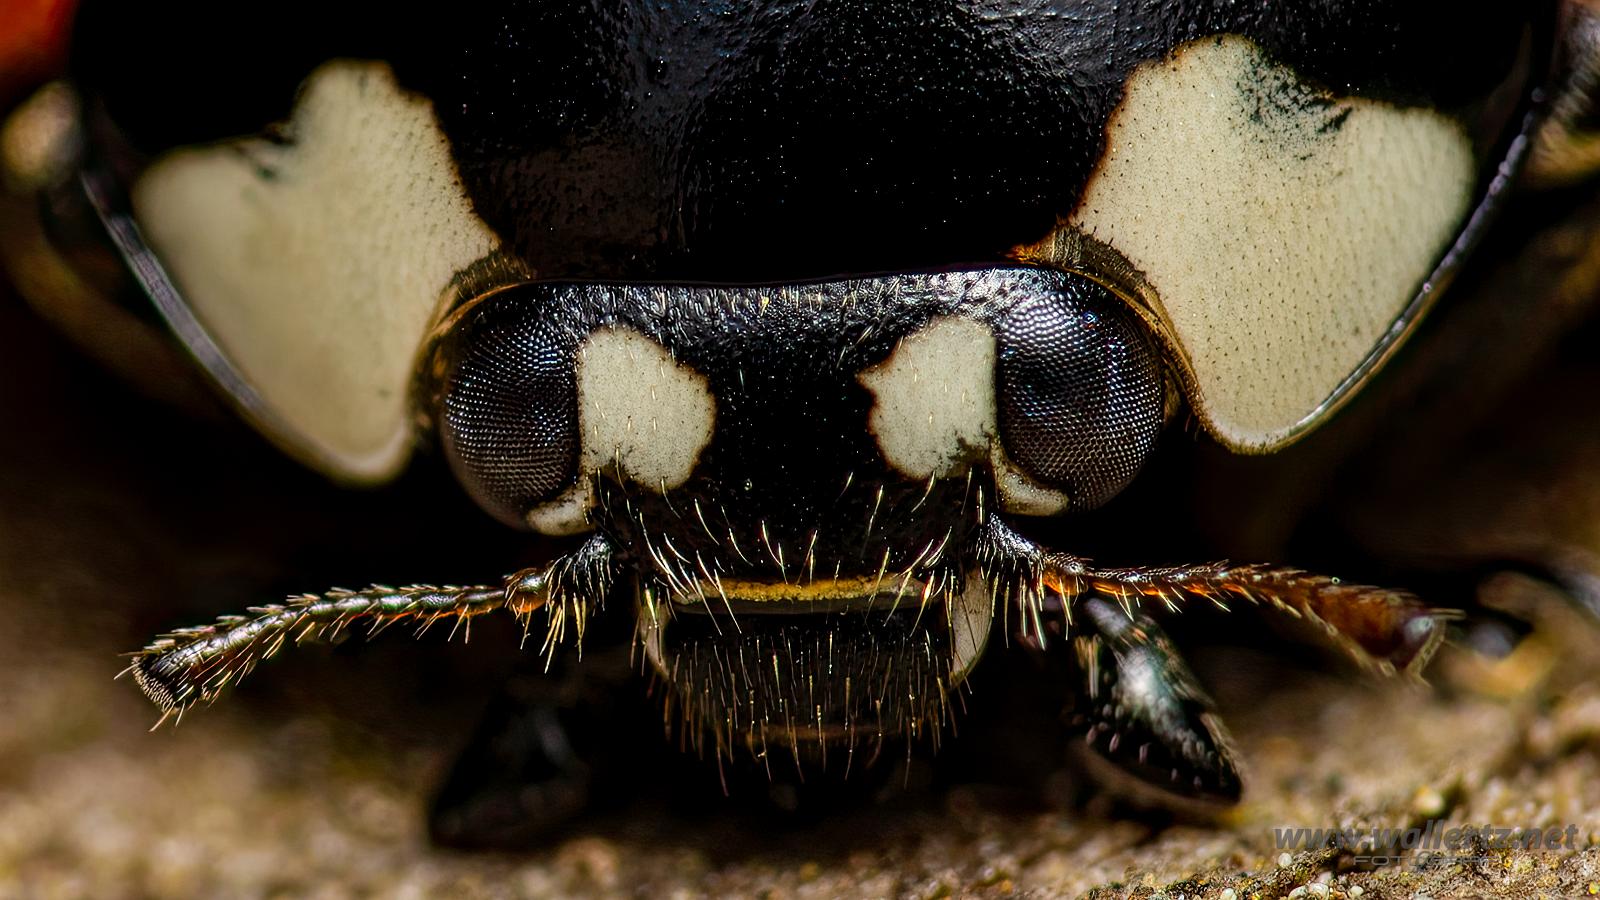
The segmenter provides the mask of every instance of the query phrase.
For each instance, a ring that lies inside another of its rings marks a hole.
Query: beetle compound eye
[[[1151,340],[1108,291],[1080,278],[1072,278],[1066,291],[1022,299],[994,321],[998,340],[997,379],[998,426],[1007,458],[1027,479],[1001,477],[1002,499],[1013,511],[1035,515],[1097,507],[1130,483],[1152,447],[1163,420],[1163,394],[1158,354]]]
[[[509,315],[489,309],[460,324],[442,349],[447,361],[440,424],[444,447],[457,476],[482,506],[503,521],[526,527],[535,508],[553,502],[576,482],[579,449],[573,339],[569,333],[533,317]],[[553,529],[536,522],[541,530],[574,530],[583,523],[562,522]]]

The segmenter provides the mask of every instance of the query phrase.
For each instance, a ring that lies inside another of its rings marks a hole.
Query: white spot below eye
[[[586,477],[553,500],[530,510],[526,516],[528,524],[539,533],[554,536],[566,536],[584,532],[589,529],[588,512],[593,506],[595,500],[593,486]]]
[[[992,457],[997,489],[1002,507],[1006,512],[1028,516],[1050,516],[1064,512],[1071,505],[1071,499],[1066,493],[1037,483],[1010,462],[997,443]]]
[[[906,477],[917,480],[950,475],[988,449],[996,432],[995,381],[996,341],[991,331],[981,323],[954,317],[938,318],[903,340],[885,361],[859,374],[859,380],[875,397],[868,423],[885,461]]]

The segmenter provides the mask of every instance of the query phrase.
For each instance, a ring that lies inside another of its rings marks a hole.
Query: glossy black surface
[[[1014,245],[1037,240],[1073,208],[1104,146],[1104,129],[1131,70],[1187,41],[1226,32],[1249,36],[1276,58],[1336,92],[1441,108],[1467,121],[1490,172],[1519,102],[1544,73],[1548,40],[1556,3],[1337,0],[1303,3],[937,0],[457,4],[420,10],[282,3],[248,26],[219,9],[184,5],[153,9],[106,1],[86,4],[78,52],[81,77],[137,149],[143,150],[250,132],[287,114],[295,87],[316,62],[337,55],[392,60],[405,84],[432,96],[477,210],[542,277],[772,281],[999,260]]]
[[[531,485],[506,475],[544,468],[553,441],[520,420],[479,415],[469,424],[459,410],[527,409],[540,420],[577,422],[573,367],[582,341],[597,328],[623,324],[662,344],[683,365],[702,375],[715,402],[715,428],[689,480],[669,491],[637,485],[606,489],[594,524],[646,570],[666,559],[701,560],[715,574],[787,580],[795,576],[871,575],[886,563],[892,573],[911,566],[932,547],[946,542],[946,566],[958,562],[963,534],[977,516],[975,489],[983,488],[993,508],[987,447],[970,447],[971,478],[964,467],[932,484],[897,472],[883,457],[868,421],[875,397],[860,381],[861,372],[888,359],[903,339],[939,316],[962,316],[993,328],[999,357],[1028,356],[1033,322],[1074,323],[1077,332],[1057,334],[1061,377],[1086,386],[1031,423],[1034,433],[1063,418],[1067,430],[1049,436],[1072,471],[1065,477],[1043,479],[1072,493],[1073,509],[1093,508],[1130,478],[1152,448],[1161,420],[1161,383],[1156,348],[1105,289],[1073,274],[1012,267],[769,288],[643,287],[537,284],[508,289],[467,311],[438,348],[438,400],[424,400],[424,408],[445,410],[445,449],[463,483],[486,507],[513,525],[532,507],[559,494],[569,484]],[[553,356],[569,360],[561,384],[534,378]],[[666,541],[680,554],[644,552]],[[1117,483],[1107,486],[1107,469],[1116,469]],[[572,405],[564,415],[552,402]]]

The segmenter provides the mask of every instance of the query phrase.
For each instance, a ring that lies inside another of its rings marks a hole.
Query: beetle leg
[[[432,800],[429,818],[430,835],[437,844],[467,848],[524,850],[539,846],[580,816],[613,808],[638,795],[654,772],[636,764],[639,747],[665,743],[649,702],[638,689],[626,640],[609,646],[603,644],[578,666],[570,656],[562,656],[549,666],[525,666],[506,682],[492,698],[479,725]]]
[[[1090,627],[1074,639],[1081,680],[1080,706],[1074,713],[1074,724],[1084,729],[1087,746],[1094,754],[1145,785],[1193,800],[1232,803],[1240,798],[1241,783],[1227,734],[1208,697],[1159,626],[1145,615],[1130,612],[1105,598],[1090,595],[1075,604]]]
[[[563,714],[572,712],[554,705],[501,696],[494,701],[464,753],[456,760],[430,811],[429,832],[435,843],[459,847],[537,845],[538,840],[582,813],[588,806],[593,777],[588,761],[576,748]]]
[[[446,620],[456,627],[469,627],[472,617],[507,609],[529,628],[537,611],[546,611],[548,628],[540,651],[548,655],[566,636],[570,626],[580,641],[590,610],[599,603],[610,580],[609,546],[597,537],[581,549],[547,565],[514,573],[497,586],[440,587],[420,585],[397,588],[377,585],[361,591],[337,590],[291,598],[282,603],[253,608],[242,615],[223,616],[211,625],[180,629],[162,636],[136,653],[127,671],[148,698],[163,710],[160,722],[181,714],[197,702],[213,700],[224,688],[246,676],[258,662],[277,654],[287,643],[333,638],[356,624],[366,624],[371,635],[399,622],[415,623],[418,635]]]

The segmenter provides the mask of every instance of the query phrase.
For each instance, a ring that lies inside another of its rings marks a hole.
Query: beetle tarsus
[[[637,690],[626,641],[610,641],[611,635],[600,634],[591,657],[580,664],[565,654],[548,667],[527,662],[491,697],[482,719],[430,804],[429,834],[437,844],[462,848],[524,850],[542,846],[582,815],[613,809],[644,790],[655,771],[637,766],[638,747],[664,743],[651,715],[650,701]]]
[[[1181,567],[1100,569],[1075,556],[1047,551],[991,516],[980,531],[972,553],[1001,606],[1018,614],[1015,636],[1025,645],[1044,651],[1050,634],[1071,634],[1081,678],[1077,723],[1085,729],[1092,757],[1111,763],[1114,770],[1133,777],[1142,789],[1157,788],[1167,798],[1215,803],[1237,801],[1241,787],[1225,730],[1198,682],[1148,612],[1180,612],[1186,604],[1199,599],[1226,611],[1231,601],[1243,600],[1317,626],[1328,639],[1372,671],[1416,678],[1443,641],[1447,623],[1460,613],[1432,608],[1408,592],[1352,584],[1291,568],[1221,562]],[[1084,619],[1081,632],[1072,632],[1075,616]]]
[[[1149,617],[1136,613],[1131,616],[1107,599],[1090,595],[1077,604],[1091,627],[1074,640],[1081,677],[1081,703],[1073,722],[1084,730],[1086,748],[1141,784],[1191,800],[1232,804],[1240,798],[1241,782],[1228,735],[1205,692],[1159,626]]]

